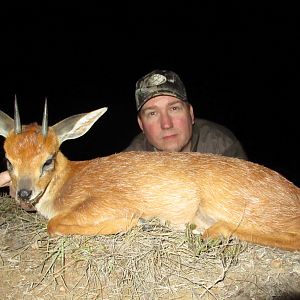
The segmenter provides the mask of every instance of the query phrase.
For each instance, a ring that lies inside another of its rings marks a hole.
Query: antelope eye
[[[42,173],[45,173],[43,172],[51,169],[54,167],[54,157],[50,157],[52,158],[47,159],[44,164],[42,168]]]
[[[7,169],[9,171],[10,171],[14,168],[13,167],[11,163],[8,159],[6,159]]]
[[[48,159],[44,164],[44,167],[51,165],[53,161],[53,158],[50,158],[52,159]]]
[[[48,159],[44,162],[41,172],[41,176],[43,176],[45,173],[46,172],[53,169],[54,167],[54,157],[52,157]]]

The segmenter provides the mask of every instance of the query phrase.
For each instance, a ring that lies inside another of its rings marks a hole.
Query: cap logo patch
[[[148,82],[148,86],[157,86],[162,84],[166,82],[167,80],[167,79],[164,75],[158,74],[154,74],[149,78]]]

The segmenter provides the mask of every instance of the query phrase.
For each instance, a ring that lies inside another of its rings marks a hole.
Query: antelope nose
[[[32,193],[32,191],[30,190],[24,189],[22,189],[18,191],[18,195],[20,199],[21,198],[23,200],[28,200],[30,197]]]

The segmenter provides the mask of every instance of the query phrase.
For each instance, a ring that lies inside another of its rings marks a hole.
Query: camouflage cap
[[[183,101],[187,101],[187,97],[185,87],[183,83],[179,77],[175,72],[166,70],[154,70],[137,81],[136,86],[135,97],[136,101],[137,111],[141,110],[140,109],[147,101],[156,96],[163,95],[168,95],[173,96]]]

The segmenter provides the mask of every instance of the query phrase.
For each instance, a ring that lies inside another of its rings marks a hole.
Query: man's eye
[[[172,107],[171,108],[172,111],[180,110],[180,107],[178,106],[174,106]]]
[[[157,115],[156,114],[156,112],[154,111],[150,111],[152,112],[148,112],[147,116],[150,117]]]

